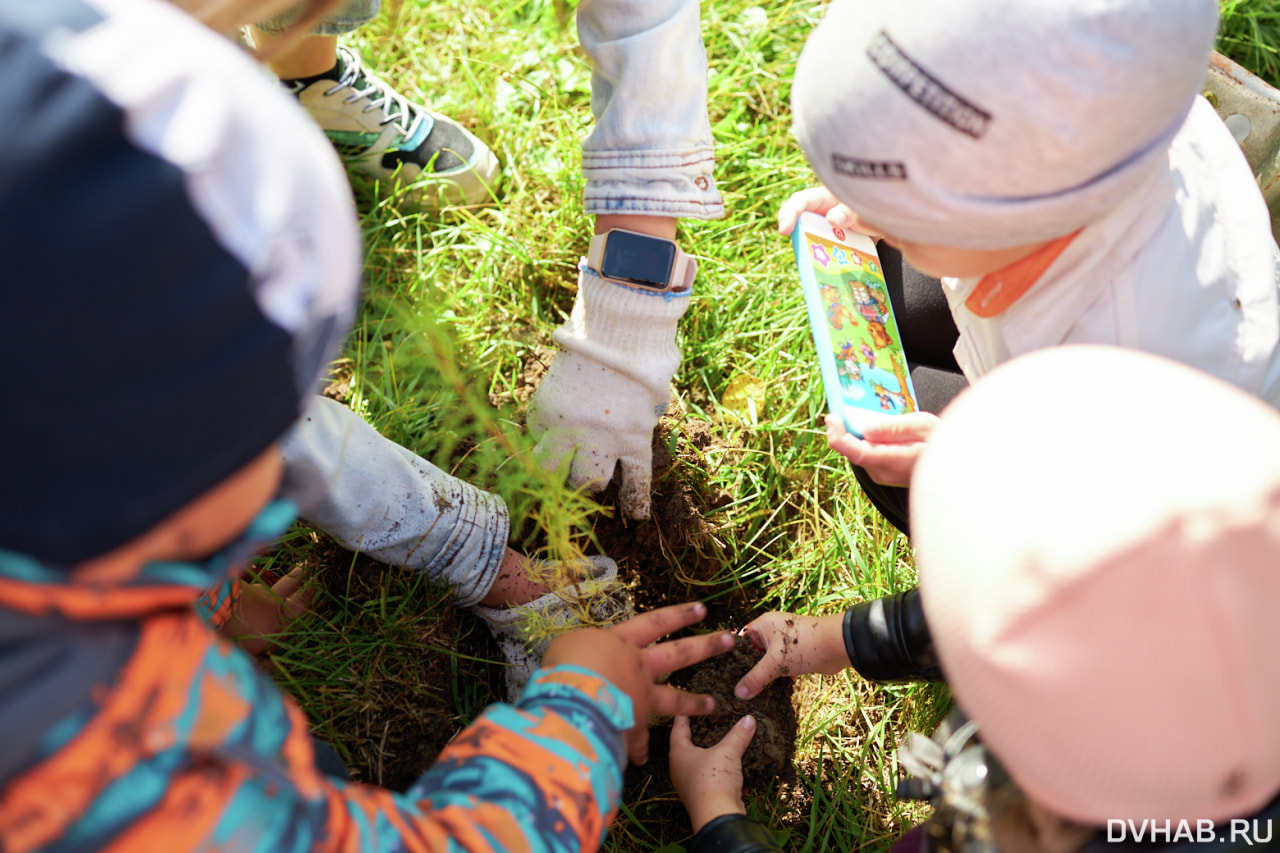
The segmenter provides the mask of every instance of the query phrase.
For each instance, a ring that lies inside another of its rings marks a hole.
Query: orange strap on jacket
[[[1033,253],[1009,265],[984,276],[965,301],[965,307],[976,316],[983,318],[995,317],[1007,310],[1032,287],[1081,231],[1077,231],[1052,241]]]

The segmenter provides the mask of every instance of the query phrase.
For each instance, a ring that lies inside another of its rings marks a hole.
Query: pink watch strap
[[[675,250],[670,279],[666,291],[681,291],[691,288],[696,277],[697,267],[696,259],[688,255],[672,240],[651,235],[641,235],[652,239],[670,243]],[[601,269],[604,250],[608,235],[614,230],[626,230],[624,229],[612,229],[603,233],[594,235],[591,239],[587,256],[587,267],[604,277]],[[636,286],[627,282],[618,282],[626,286]]]

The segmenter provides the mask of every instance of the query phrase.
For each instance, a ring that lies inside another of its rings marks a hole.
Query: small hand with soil
[[[714,700],[708,695],[686,693],[668,685],[655,683],[657,678],[729,650],[736,644],[731,632],[705,634],[663,643],[655,643],[660,637],[700,621],[706,614],[706,606],[698,602],[666,607],[641,614],[607,629],[584,628],[563,635],[553,640],[543,658],[543,666],[547,668],[560,664],[573,664],[589,669],[609,681],[632,699],[636,725],[626,733],[629,758],[636,764],[645,764],[648,759],[648,721],[651,714],[666,715],[708,714],[715,708]]]
[[[756,730],[755,720],[750,716],[744,716],[730,729],[716,746],[704,749],[693,745],[689,717],[677,715],[673,724],[670,742],[669,765],[672,784],[689,814],[694,832],[713,819],[726,814],[746,814],[742,799],[743,781],[742,757]]]
[[[757,665],[740,680],[734,694],[741,699],[753,698],[778,677],[817,673],[829,675],[835,674],[851,665],[844,643],[843,630],[843,613],[817,617],[777,612],[769,612],[752,621],[741,631],[764,656]]]
[[[274,646],[273,636],[281,634],[291,622],[307,610],[311,602],[311,590],[302,587],[305,576],[303,566],[298,566],[269,587],[262,583],[242,582],[239,589],[239,598],[233,605],[230,617],[220,629],[221,633],[237,642],[243,650],[253,655],[262,655]]]

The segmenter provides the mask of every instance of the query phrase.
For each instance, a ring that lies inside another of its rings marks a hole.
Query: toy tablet
[[[842,418],[847,430],[860,437],[867,412],[899,414],[918,410],[880,264],[872,241],[866,236],[833,228],[822,215],[804,212],[791,235],[830,412]]]

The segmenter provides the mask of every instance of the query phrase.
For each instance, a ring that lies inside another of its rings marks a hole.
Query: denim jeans
[[[584,204],[587,214],[632,213],[707,219],[723,217],[723,202],[713,180],[714,148],[707,113],[707,61],[700,34],[699,0],[581,0],[577,12],[579,39],[592,64],[592,108],[596,124],[583,144]],[[319,25],[317,35],[336,35],[351,32],[377,15],[380,0],[353,0]],[[258,25],[266,31],[277,31],[290,23],[291,14]],[[377,57],[370,57],[370,66],[377,69]]]
[[[639,213],[707,219],[723,217],[723,203],[713,181],[714,150],[707,112],[707,61],[700,34],[699,0],[581,0],[578,9],[578,37],[593,66],[591,103],[596,125],[583,144],[583,172],[588,181],[583,200],[588,214]]]
[[[372,20],[378,14],[381,0],[350,0],[346,4],[337,8],[334,12],[322,19],[313,32],[316,35],[331,36],[349,33]],[[257,26],[265,32],[279,32],[291,24],[297,14],[295,10],[258,23]]]
[[[591,104],[596,124],[583,145],[583,168],[587,183],[584,202],[587,214],[631,213],[708,219],[723,216],[723,203],[713,181],[714,151],[707,111],[707,62],[701,39],[699,0],[581,0],[578,9],[579,38],[593,65]],[[475,605],[491,588],[504,552],[509,523],[502,499],[463,483],[378,434],[358,416],[333,401],[317,398],[304,418],[282,444],[287,463],[320,468],[326,483],[325,499],[305,516],[344,545],[387,563],[410,565],[454,586],[458,604]],[[323,23],[317,34],[347,33],[375,16],[379,0],[356,0]],[[287,18],[267,23],[265,30],[287,25]]]

